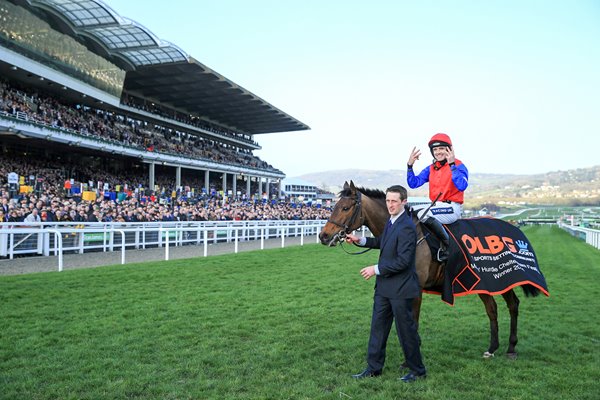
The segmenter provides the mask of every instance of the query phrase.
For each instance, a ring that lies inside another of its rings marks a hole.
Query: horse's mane
[[[372,189],[361,187],[355,188],[364,195],[371,198],[381,200],[385,200],[386,196],[386,194],[382,191],[378,189]],[[342,197],[349,197],[351,194],[351,189],[348,187],[339,192],[339,196]]]
[[[376,200],[385,204],[386,193],[378,189],[372,189],[360,187],[355,188],[364,195],[372,199]],[[406,209],[408,213],[416,224],[420,222],[418,219],[418,212],[419,211],[407,206]],[[339,197],[348,197],[353,193],[349,187],[341,190],[339,193]]]

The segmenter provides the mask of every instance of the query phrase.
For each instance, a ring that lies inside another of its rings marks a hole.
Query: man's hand
[[[407,163],[409,166],[413,166],[416,160],[418,160],[421,154],[420,150],[416,149],[416,147],[413,147],[412,151],[409,157],[409,159]]]
[[[376,275],[374,266],[369,266],[362,269],[361,269],[360,273],[362,277],[366,280],[370,279],[372,276]]]
[[[357,244],[360,240],[360,237],[357,236],[352,234],[346,234],[346,238],[345,240],[349,243]]]

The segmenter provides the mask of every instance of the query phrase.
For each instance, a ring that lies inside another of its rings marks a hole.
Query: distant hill
[[[525,204],[548,205],[600,205],[600,166],[564,171],[555,171],[542,174],[525,175],[507,174],[470,174],[465,205],[469,207],[476,207],[485,204]],[[345,169],[306,174],[297,177],[315,184],[322,189],[336,193],[340,191],[345,181],[353,180],[356,185],[368,188],[377,188],[383,190],[394,184],[400,184],[406,186],[406,170],[389,170],[385,171],[354,169]],[[427,196],[427,187],[409,191],[410,196]]]

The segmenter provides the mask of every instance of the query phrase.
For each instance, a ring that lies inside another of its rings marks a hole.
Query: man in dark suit
[[[359,246],[380,249],[379,264],[363,268],[360,272],[364,279],[376,276],[373,310],[367,360],[368,367],[362,372],[352,376],[358,379],[381,375],[385,360],[387,339],[394,319],[398,336],[409,372],[400,379],[404,382],[411,382],[427,376],[420,351],[419,338],[412,311],[413,301],[421,294],[416,271],[416,229],[412,219],[405,210],[407,199],[407,190],[399,184],[386,189],[386,202],[390,218],[381,237],[370,238],[360,237],[349,234],[346,240]]]
[[[0,210],[4,212],[2,213],[6,216],[8,216],[10,211],[10,208],[8,202],[8,198],[4,197],[3,197],[1,201],[0,208],[1,206]]]

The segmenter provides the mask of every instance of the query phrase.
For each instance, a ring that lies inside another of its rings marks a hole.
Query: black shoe
[[[361,372],[362,373],[352,375],[352,377],[356,379],[360,379],[374,377],[380,376],[382,374],[382,370],[379,370],[375,371],[368,368]]]
[[[426,373],[419,374],[413,371],[412,371],[401,378],[400,378],[403,382],[407,383],[411,383],[419,379],[425,379],[426,377]]]

